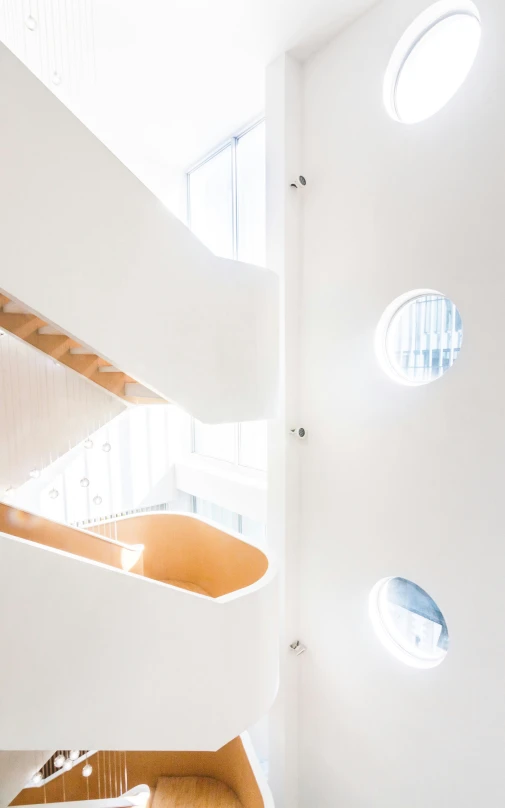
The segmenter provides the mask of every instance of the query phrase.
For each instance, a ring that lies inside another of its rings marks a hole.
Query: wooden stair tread
[[[209,777],[187,776],[185,777],[159,777],[154,795],[151,808],[242,808],[242,804],[232,790],[221,781]]]
[[[122,400],[129,403],[138,404],[166,403],[166,401],[140,384],[133,378],[114,366],[87,347],[80,344],[55,326],[48,324],[24,307],[22,303],[11,301],[5,294],[0,294],[0,328],[19,338]]]

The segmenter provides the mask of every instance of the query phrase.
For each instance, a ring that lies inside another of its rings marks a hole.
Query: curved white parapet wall
[[[244,732],[235,741],[241,744],[244,754],[243,759],[221,757],[220,762],[209,770],[209,758],[205,763],[200,759],[200,765],[205,774],[200,776],[197,756],[188,770],[182,776],[193,776],[214,777],[219,774],[218,778],[232,789],[239,781],[241,785],[241,793],[237,794],[241,805],[259,805],[258,797],[260,797],[263,808],[274,808],[273,795],[260,765],[248,733]],[[154,791],[145,784],[140,784],[116,797],[96,799],[75,798],[76,781],[71,779],[67,784],[67,800],[73,808],[143,808]],[[40,785],[29,789],[30,798],[21,802],[27,808],[43,806],[62,806],[62,801],[54,801],[54,792],[51,792],[49,801],[44,801],[47,796]],[[166,769],[160,769],[159,774],[152,778],[152,770],[145,779],[156,782],[159,777],[181,776],[181,772],[172,773],[169,762]],[[247,770],[249,766],[253,781],[247,781]],[[94,782],[89,794],[96,794],[96,784]],[[246,802],[241,802],[246,793]],[[21,755],[28,753],[11,753]],[[57,776],[61,776],[61,770]]]
[[[201,420],[208,423],[260,419],[274,415],[277,377],[277,275],[266,270],[214,256],[6,47],[0,44],[0,129],[3,135],[0,156],[0,216],[3,224],[0,251],[0,289],[165,398],[176,402]]]
[[[245,730],[269,710],[276,693],[278,673],[278,600],[276,571],[271,564],[257,584],[215,599],[126,572],[2,533],[0,537],[0,646],[3,660],[0,670],[0,749],[64,748],[162,750],[216,750]]]
[[[272,793],[266,777],[264,773],[248,732],[241,733],[241,740],[248,760],[264,803],[264,808],[274,808],[274,802]]]
[[[71,808],[143,808],[147,805],[150,795],[150,788],[144,784],[141,784],[125,792],[119,797],[79,800],[71,800],[63,801],[71,803]],[[48,808],[61,808],[63,802],[54,802],[52,803],[43,802],[39,803],[33,803],[33,805],[40,806],[44,805]],[[265,801],[265,808],[269,805]]]

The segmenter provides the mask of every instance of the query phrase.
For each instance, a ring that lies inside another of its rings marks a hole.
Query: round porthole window
[[[478,11],[470,0],[463,0],[456,5],[446,0],[440,0],[422,13],[412,24],[401,38],[393,53],[386,74],[384,88],[384,101],[391,116],[403,123],[412,124],[429,118],[443,107],[457,91],[467,76],[474,62],[480,41],[481,27]]]
[[[448,629],[443,614],[433,599],[420,587],[411,581],[401,577],[391,577],[379,581],[370,593],[370,615],[376,632],[383,645],[398,659],[411,666],[422,668],[430,668],[439,665],[447,654],[449,639]]]
[[[388,374],[394,379],[405,384],[416,385],[426,384],[440,377],[454,364],[460,353],[463,339],[463,331],[461,315],[455,305],[450,299],[435,291],[427,290],[407,294],[398,299],[387,309],[380,322],[377,332],[377,352],[382,365]]]

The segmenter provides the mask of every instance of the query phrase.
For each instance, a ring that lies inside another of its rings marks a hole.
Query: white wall
[[[242,591],[212,599],[1,534],[0,539],[0,645],[4,662],[0,668],[0,749],[64,748],[107,749],[216,750],[246,729],[268,711],[277,689],[278,663],[277,579],[272,564],[262,580]]]
[[[111,361],[115,365],[206,422],[261,419],[274,413],[276,396],[277,280],[273,272],[215,257],[124,166],[2,45],[0,56],[2,150],[0,156],[0,213],[3,225],[0,288]]]
[[[503,484],[505,452],[503,354],[505,143],[505,5],[499,0],[479,0],[483,38],[474,68],[458,94],[433,119],[408,127],[391,120],[382,103],[382,80],[391,53],[402,32],[427,4],[424,0],[385,0],[341,35],[304,68],[304,172],[307,178],[303,217],[304,258],[301,315],[300,419],[309,435],[300,447],[302,480],[301,635],[309,650],[300,660],[303,666],[300,709],[300,804],[328,808],[470,807],[499,802],[503,793],[502,753],[505,743],[505,652],[501,641],[505,600],[503,583],[504,549]],[[461,310],[465,335],[461,358],[440,381],[414,389],[396,384],[380,370],[374,352],[374,330],[386,306],[401,293],[423,287],[434,288],[451,297]],[[428,672],[406,667],[389,655],[374,635],[367,613],[367,596],[378,578],[397,574],[414,580],[434,597],[446,617],[450,636],[449,654],[441,666]]]

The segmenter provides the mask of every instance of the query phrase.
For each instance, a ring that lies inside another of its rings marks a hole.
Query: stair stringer
[[[0,44],[0,60],[2,149],[0,155],[0,215],[2,219],[0,290],[79,343],[92,347],[96,353],[164,398],[174,401],[207,423],[266,418],[274,414],[277,376],[277,276],[272,272],[214,256],[6,47]]]

